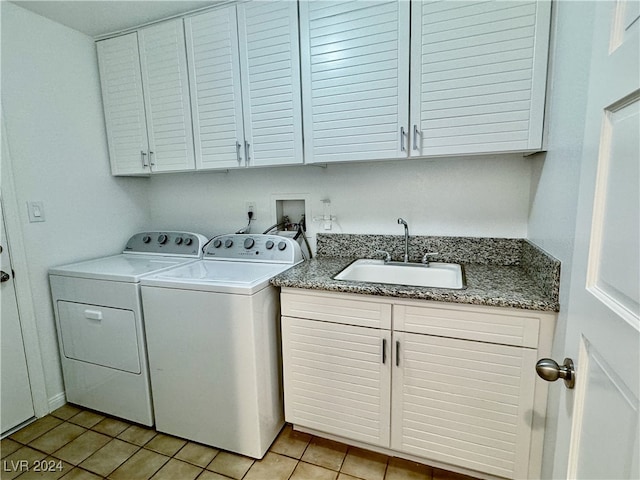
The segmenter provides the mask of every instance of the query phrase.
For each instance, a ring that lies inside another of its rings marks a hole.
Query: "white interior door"
[[[565,355],[574,359],[576,370],[576,393],[567,393],[559,418],[557,445],[569,445],[568,458],[556,458],[554,477],[563,477],[567,465],[567,478],[592,479],[640,479],[639,458],[639,404],[640,316],[639,167],[640,95],[639,44],[640,2],[620,0],[597,2],[580,186]]]
[[[34,411],[25,353],[16,297],[5,227],[0,203],[0,267],[2,277],[0,285],[0,320],[1,340],[0,361],[1,379],[0,390],[1,400],[0,419],[1,427],[0,435],[4,434],[13,428],[34,416]]]

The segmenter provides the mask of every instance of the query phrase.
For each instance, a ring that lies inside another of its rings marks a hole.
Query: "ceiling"
[[[118,0],[86,0],[12,0],[14,4],[93,37],[99,36],[127,29],[223,2],[219,0],[198,1],[184,0],[167,1],[163,0],[134,0],[130,1]]]

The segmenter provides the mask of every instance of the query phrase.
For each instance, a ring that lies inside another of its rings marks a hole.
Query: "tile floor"
[[[67,404],[49,415],[40,419],[2,440],[0,446],[1,464],[0,479],[92,480],[107,478],[113,480],[241,480],[475,480],[469,477],[360,449],[295,431],[287,424],[263,459],[259,461],[163,434],[156,431]],[[35,472],[36,465],[45,471]]]

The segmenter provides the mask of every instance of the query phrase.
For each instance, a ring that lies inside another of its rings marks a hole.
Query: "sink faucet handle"
[[[391,257],[389,253],[386,251],[382,250],[378,250],[373,253],[375,254],[383,254],[384,256],[384,263],[387,263],[391,261]]]
[[[429,258],[430,256],[434,256],[440,254],[437,252],[427,252],[423,255],[421,263],[422,262],[425,266],[428,266],[429,264]]]

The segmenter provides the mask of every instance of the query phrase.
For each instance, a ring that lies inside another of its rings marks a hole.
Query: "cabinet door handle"
[[[406,151],[405,142],[406,132],[404,128],[405,127],[401,127],[400,135],[401,151]]]
[[[418,136],[422,134],[421,133],[418,129],[418,128],[416,124],[414,124],[413,133],[413,148],[414,150],[419,151],[418,144],[417,145]]]
[[[396,341],[396,366],[399,367],[400,363],[400,342],[398,341]]]
[[[246,164],[248,167],[251,159],[250,152],[250,150],[251,144],[247,141],[245,139],[245,150]]]
[[[239,141],[236,141],[236,148],[238,164],[240,165],[242,163],[241,150],[242,146]]]
[[[141,156],[142,164],[143,168],[145,168],[149,166],[147,162],[147,153],[141,150],[140,152]]]
[[[153,151],[149,151],[149,157],[151,166],[155,166],[154,156],[154,152]]]
[[[382,341],[382,364],[386,364],[386,339],[383,338]]]

